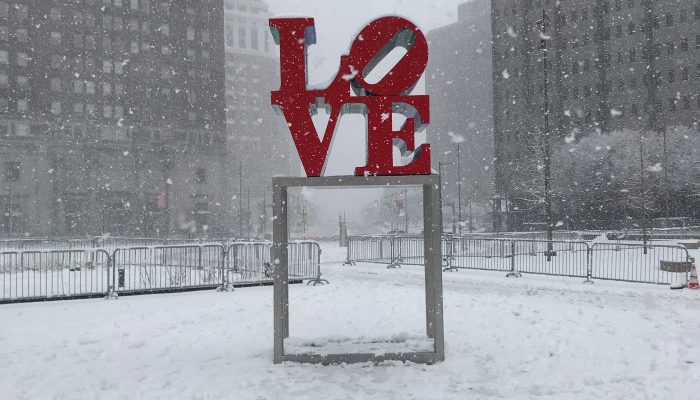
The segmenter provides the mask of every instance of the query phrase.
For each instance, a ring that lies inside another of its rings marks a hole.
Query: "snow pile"
[[[388,338],[382,337],[367,337],[351,338],[340,336],[332,336],[312,339],[298,338],[291,337],[285,340],[285,354],[316,354],[320,355],[354,353],[365,353],[379,355],[390,353],[413,352],[434,352],[434,340],[424,336],[401,333]]]

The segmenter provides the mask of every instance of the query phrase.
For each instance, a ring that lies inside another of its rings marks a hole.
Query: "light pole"
[[[458,231],[461,236],[462,230],[462,203],[461,199],[462,191],[462,186],[461,163],[461,143],[457,143],[457,158],[458,180],[458,216],[459,222]]]
[[[13,182],[19,181],[19,172],[20,170],[19,163],[5,163],[5,178],[9,185],[8,201],[7,214],[9,219],[8,223],[9,233],[9,237],[12,237],[13,233]]]
[[[441,185],[441,193],[444,186],[444,182],[442,176],[442,171],[443,167],[454,165],[456,164],[454,162],[438,162],[438,171],[440,179]],[[454,234],[456,233],[455,212],[455,208],[454,203],[453,201],[451,205],[452,217],[453,220],[452,225],[452,233]]]

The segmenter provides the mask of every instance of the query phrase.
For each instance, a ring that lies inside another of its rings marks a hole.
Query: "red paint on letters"
[[[341,57],[339,72],[327,89],[308,89],[307,52],[308,46],[315,44],[314,19],[306,18],[271,19],[270,24],[276,41],[280,46],[281,85],[279,90],[272,92],[272,103],[284,114],[307,176],[322,176],[338,120],[344,107],[349,105],[362,106],[366,113],[368,124],[368,148],[367,165],[356,168],[355,175],[426,175],[431,173],[430,162],[430,146],[426,143],[415,149],[415,130],[424,128],[429,122],[429,97],[424,95],[411,96],[410,93],[424,72],[428,61],[428,44],[422,32],[412,23],[399,17],[385,17],[372,22],[362,30],[353,43],[349,55]],[[394,48],[399,46],[407,48],[407,53],[382,79],[373,84],[367,82],[366,77],[377,64]],[[321,140],[313,124],[311,112],[321,104],[331,107],[330,120]],[[393,166],[393,150],[396,144],[405,156],[413,152],[413,161],[405,166]],[[404,114],[408,119],[399,131],[393,131],[393,112]],[[351,96],[351,88],[356,96]]]

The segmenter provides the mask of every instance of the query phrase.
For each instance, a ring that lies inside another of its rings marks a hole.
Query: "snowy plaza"
[[[585,286],[580,279],[532,275],[508,279],[500,272],[462,270],[444,274],[446,361],[432,366],[396,363],[325,366],[294,364],[272,365],[272,287],[242,288],[228,294],[211,291],[174,294],[11,305],[0,306],[0,394],[7,399],[372,399],[433,399],[498,398],[521,399],[694,399],[700,380],[700,298],[692,291],[670,291],[667,286],[601,281]],[[291,339],[312,340],[320,346],[353,337],[370,343],[375,339],[408,338],[423,334],[425,317],[422,268],[410,266],[390,270],[379,264],[342,265],[347,253],[333,244],[323,244],[322,273],[332,284],[320,286],[290,285]]]

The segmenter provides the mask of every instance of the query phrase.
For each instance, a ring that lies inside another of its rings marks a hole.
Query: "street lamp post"
[[[444,186],[444,182],[442,176],[442,171],[443,167],[449,166],[451,165],[455,165],[455,163],[453,162],[438,162],[438,173],[440,177],[441,187],[441,193]],[[454,234],[456,233],[455,212],[455,208],[454,203],[453,201],[451,205],[452,217],[453,220],[452,225],[452,233]]]
[[[462,193],[462,186],[461,163],[461,143],[457,143],[457,158],[458,180],[458,214],[459,222],[458,231],[461,236],[462,230],[462,203],[461,199]]]

